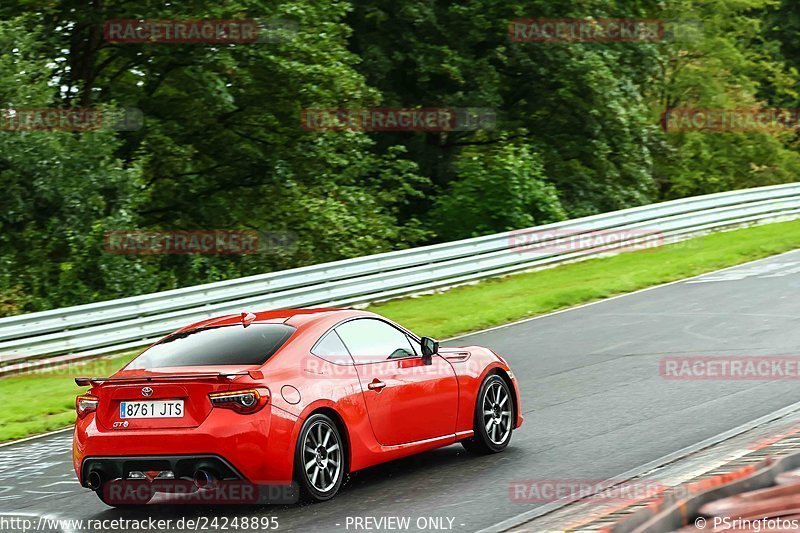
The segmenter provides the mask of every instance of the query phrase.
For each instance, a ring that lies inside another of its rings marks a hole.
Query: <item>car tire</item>
[[[504,450],[510,442],[516,417],[511,389],[505,380],[497,374],[492,374],[487,377],[482,384],[476,400],[474,419],[474,436],[461,442],[467,451],[480,455],[498,453]]]
[[[307,418],[302,427],[298,439],[295,456],[295,477],[299,487],[301,500],[309,502],[329,500],[338,492],[345,478],[346,472],[346,452],[345,443],[336,424],[331,418],[324,414],[316,413]]]

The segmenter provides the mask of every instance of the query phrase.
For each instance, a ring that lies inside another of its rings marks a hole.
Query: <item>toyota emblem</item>
[[[143,388],[142,388],[141,392],[143,396],[148,397],[152,395],[153,393],[153,389],[149,387],[145,387]]]

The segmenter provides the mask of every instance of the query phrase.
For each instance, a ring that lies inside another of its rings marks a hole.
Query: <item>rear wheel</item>
[[[345,455],[344,442],[335,423],[326,415],[318,413],[309,417],[302,426],[298,441],[295,459],[296,471],[296,479],[301,490],[301,498],[310,501],[324,501],[330,499],[337,493],[343,482],[345,471]]]
[[[493,373],[485,379],[480,389],[476,403],[474,417],[474,436],[469,439],[462,441],[462,445],[470,452],[478,454],[484,454],[497,453],[505,449],[510,441],[513,430],[515,416],[513,402],[510,388],[503,378]]]

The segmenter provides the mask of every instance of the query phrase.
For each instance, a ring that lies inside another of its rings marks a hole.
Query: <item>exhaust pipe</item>
[[[102,476],[97,470],[93,470],[88,474],[87,481],[87,485],[91,490],[96,491],[100,489],[103,481]]]
[[[193,476],[193,480],[195,485],[198,489],[206,489],[211,487],[214,483],[216,478],[212,472],[201,468],[201,469],[196,470]]]

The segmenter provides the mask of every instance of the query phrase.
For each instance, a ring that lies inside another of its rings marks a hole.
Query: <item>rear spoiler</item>
[[[263,373],[260,371],[242,371],[240,372],[230,373],[180,374],[157,376],[125,377],[115,378],[79,377],[75,378],[75,383],[79,386],[90,386],[94,384],[102,384],[108,382],[120,383],[131,382],[141,382],[166,381],[179,380],[183,381],[188,380],[232,380],[238,377],[248,375],[254,379],[263,379]]]

